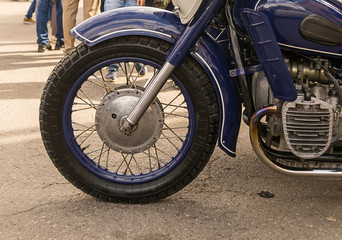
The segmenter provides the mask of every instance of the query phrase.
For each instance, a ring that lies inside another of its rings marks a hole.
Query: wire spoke
[[[181,137],[185,138],[186,136],[185,134],[184,136],[180,136],[168,137],[163,137],[159,138],[160,140],[171,139],[178,139],[182,142],[184,142],[183,138],[182,140]]]
[[[160,103],[163,105],[167,105],[171,107],[175,107],[183,109],[188,109],[188,107],[187,106],[183,106],[170,104]]]
[[[102,69],[100,71],[101,79],[97,76],[94,74],[93,75],[96,79],[102,83],[103,83],[103,87],[106,89],[107,93],[109,93],[115,91],[111,86],[107,85],[106,81],[103,76]]]
[[[158,162],[158,166],[160,167],[161,166],[159,162],[162,162],[164,164],[166,163],[160,159],[159,158],[157,152],[154,153],[156,153],[156,157],[151,154],[150,155],[144,151],[140,152],[146,155],[147,155],[153,159],[157,160]],[[163,153],[168,156],[170,156],[170,155],[165,153],[161,151]]]
[[[108,147],[107,151],[106,149],[107,154],[106,163],[106,169],[108,169],[109,160],[110,148]]]
[[[101,81],[106,87],[106,89],[107,93],[114,92],[118,93],[117,92],[117,91],[109,86],[106,82],[107,82],[109,81],[105,80],[104,75],[102,71],[102,69],[99,70],[101,77],[102,78],[98,81]],[[96,75],[95,77],[98,79],[98,78]],[[109,80],[110,83],[112,80]]]
[[[134,154],[132,154],[132,157],[138,168],[140,168],[140,173],[144,172],[143,171],[143,168],[139,165],[135,157],[134,158]]]
[[[72,110],[72,112],[77,112],[86,110],[93,109],[93,107],[92,106],[88,106],[90,107],[77,109]]]
[[[172,86],[169,86],[165,88],[164,88],[159,92],[164,92],[170,89],[173,89],[175,87],[171,85]]]
[[[87,96],[88,95],[84,95],[86,96],[86,98],[90,101],[88,102],[81,97],[77,95],[76,98],[80,99],[82,101],[90,106],[96,110],[97,110],[97,109],[95,105]],[[80,90],[83,94],[84,94],[84,92]]]
[[[91,135],[95,132],[95,128],[94,130],[90,132],[87,136],[80,144],[80,147]]]
[[[150,171],[152,171],[152,166],[151,159],[151,155],[150,148],[148,148],[148,153],[149,161]]]
[[[125,159],[126,166],[127,166],[124,172],[124,174],[127,174],[127,171],[128,169],[133,176],[134,174],[130,168],[130,165],[133,158],[133,156],[132,154],[128,163],[127,162]]]
[[[101,151],[101,149],[95,149],[97,150],[93,150],[90,152],[83,152],[87,155],[88,155]],[[98,155],[94,157],[93,160],[94,160],[100,156]]]
[[[100,163],[103,152],[105,144],[103,141],[102,146],[103,147],[101,147],[98,161],[98,165],[100,165]],[[107,150],[109,151],[109,147]],[[94,161],[96,159],[95,157]]]
[[[74,129],[74,132],[81,132],[79,131],[85,132],[89,132],[93,130],[93,129],[84,130],[80,129]]]
[[[125,175],[127,172],[128,169],[132,175],[134,175],[129,166],[132,159],[132,156],[129,163],[127,163],[126,159],[129,155],[128,153],[125,157],[123,153],[121,153],[121,154],[123,158],[123,160],[116,171],[117,173],[123,164],[124,163],[126,163],[126,167],[127,166],[124,172]]]
[[[97,129],[93,128],[95,125],[95,124],[91,126],[81,132],[80,134],[75,137],[75,139],[76,139],[82,135],[87,132],[91,129],[92,129],[90,134],[91,134]]]
[[[124,68],[121,63],[119,65],[122,70],[124,73],[126,77],[126,84],[128,85],[132,85],[131,77],[134,70],[134,66],[131,71],[131,68],[130,70],[129,62],[127,63],[128,62],[124,62]]]
[[[146,66],[147,65],[143,64],[143,67],[141,67],[137,75],[130,86],[130,87],[134,87],[136,89],[137,88],[136,83],[137,79],[139,78],[140,74],[144,69]],[[134,63],[133,70],[135,66],[135,64],[139,64],[138,63]]]
[[[89,105],[87,106],[91,105],[89,103],[79,102],[74,102],[73,105],[82,105],[80,106]],[[94,104],[95,107],[98,107],[100,105],[98,104]]]
[[[116,90],[111,87],[107,85],[106,84],[102,85],[98,83],[93,81],[93,80],[88,79],[87,81],[106,90],[108,92],[106,93],[113,92],[117,92]]]
[[[172,115],[170,116],[175,116],[187,118],[189,117],[177,114],[172,113],[175,112],[178,108],[178,107],[174,109],[170,112],[169,113],[165,112],[163,113],[166,113],[166,117],[165,115],[163,119],[165,119],[169,116]],[[178,105],[180,106],[186,102],[184,101],[180,104]],[[165,111],[165,108],[164,109]]]
[[[160,134],[163,135],[166,140],[173,146],[175,147],[178,152],[179,150],[179,148],[177,146],[176,147],[174,143],[167,138],[168,137],[164,135],[166,134],[162,133]]]
[[[169,154],[171,153],[167,153],[156,146],[156,144],[154,144],[154,147],[156,152],[160,152],[169,157],[173,157]],[[166,163],[160,159],[159,158],[160,162],[162,162],[164,164]],[[158,156],[157,157],[158,159]]]
[[[158,153],[157,148],[155,143],[153,146],[155,150],[156,157],[158,165],[158,169],[159,168],[161,167],[159,157],[158,158]]]
[[[163,119],[164,121],[167,117],[172,116],[180,117],[188,119],[188,116],[180,115],[181,114],[169,113],[165,112],[165,114],[167,114]]]
[[[181,91],[177,96],[172,99],[168,104],[164,104],[167,106],[164,107],[164,111],[167,107],[171,106],[169,105],[171,104],[181,95],[182,95]]]
[[[167,130],[172,129],[173,130],[182,129],[186,129],[189,127],[174,127],[170,128],[168,127],[166,128],[161,129],[163,130]]]
[[[180,138],[183,137],[185,138],[187,136],[179,136],[170,128],[169,127],[164,121],[164,124],[168,129],[170,131],[176,136],[174,137],[168,137],[171,138],[178,138],[183,144],[184,142],[184,140]]]
[[[77,125],[83,127],[88,128],[90,127],[76,122],[72,122],[72,124]],[[94,125],[93,124],[93,126],[94,126]]]

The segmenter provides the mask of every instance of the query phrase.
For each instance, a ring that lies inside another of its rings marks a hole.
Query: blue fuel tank
[[[268,17],[280,47],[290,50],[298,51],[316,55],[324,55],[337,58],[342,58],[342,2],[338,0],[251,0],[237,0],[234,9],[234,20],[240,29],[244,29],[240,14],[242,8],[250,8],[263,13]]]

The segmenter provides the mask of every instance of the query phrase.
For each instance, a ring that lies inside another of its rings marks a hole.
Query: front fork
[[[166,58],[166,62],[156,76],[148,84],[144,92],[133,109],[127,117],[120,129],[125,135],[130,135],[134,128],[157,95],[175,68],[180,65],[193,47],[206,28],[210,21],[218,11],[224,1],[225,0],[214,0],[212,1],[205,1],[201,6],[195,17],[187,26]]]
[[[175,67],[167,61],[153,80],[152,78],[141,97],[120,128],[120,131],[124,133],[125,135],[129,136],[138,122],[141,118],[147,109],[153,101],[171,74]]]

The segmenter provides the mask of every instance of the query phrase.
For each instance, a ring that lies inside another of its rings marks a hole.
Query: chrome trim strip
[[[342,54],[332,53],[333,52],[328,52],[317,50],[306,48],[299,47],[285,44],[281,43],[277,43],[281,46],[290,47],[290,48],[294,48],[302,50],[315,52],[327,54],[332,55],[338,56],[342,56]]]
[[[194,54],[202,60],[202,61],[207,67],[210,71],[211,74],[214,78],[219,90],[221,102],[221,104],[223,111],[222,116],[223,114],[222,125],[222,129],[221,134],[219,138],[219,140],[222,146],[228,151],[233,154],[235,154],[237,153],[227,148],[224,144],[222,139],[223,137],[223,132],[225,121],[225,106],[223,100],[223,96],[222,91],[215,75],[209,66],[203,58],[197,53]]]
[[[259,4],[261,0],[258,0],[258,1],[254,7],[254,11],[256,11],[257,7]]]
[[[110,35],[122,33],[129,32],[140,31],[144,32],[155,33],[165,37],[172,38],[172,36],[167,34],[156,31],[149,30],[145,29],[128,29],[116,31],[108,33],[102,36],[97,38],[94,40],[90,40],[84,37],[80,34],[77,32],[75,28],[73,28],[73,31],[81,38],[90,43],[96,42],[97,41]]]

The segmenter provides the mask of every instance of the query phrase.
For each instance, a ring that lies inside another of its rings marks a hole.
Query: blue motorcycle
[[[172,195],[194,180],[207,163],[217,143],[219,147],[234,158],[241,119],[249,126],[251,143],[258,157],[274,170],[290,175],[320,177],[342,177],[342,67],[342,3],[338,0],[237,0],[233,1],[215,0],[173,0],[174,12],[148,7],[133,7],[117,9],[100,14],[83,22],[72,30],[73,35],[82,43],[69,53],[59,62],[50,75],[43,92],[40,109],[40,124],[43,141],[50,157],[57,168],[70,182],[83,191],[103,200],[117,202],[138,203],[155,201]]]

